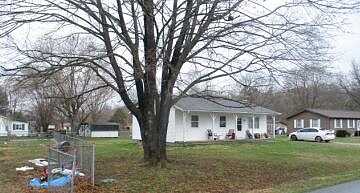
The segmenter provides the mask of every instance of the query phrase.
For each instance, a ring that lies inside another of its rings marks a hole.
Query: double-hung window
[[[250,117],[248,119],[248,127],[249,129],[253,129],[253,119],[254,118]]]
[[[192,115],[191,118],[191,127],[199,127],[199,116],[197,115]]]
[[[347,127],[350,128],[355,128],[355,124],[356,126],[355,121],[356,120],[349,119],[347,121]]]
[[[25,124],[13,124],[13,130],[25,130]]]
[[[242,129],[242,119],[243,118],[239,117],[237,119],[237,131],[241,131]]]
[[[311,121],[310,127],[319,128],[320,128],[320,119],[313,119],[309,120]]]
[[[304,128],[304,120],[302,119],[295,119],[294,122],[294,127],[297,128]]]
[[[261,128],[259,127],[260,125],[259,126],[260,122],[260,118],[259,117],[255,117],[254,120],[255,120],[254,124],[254,128],[257,129]]]
[[[335,124],[334,123],[335,128],[342,128],[342,119],[336,119],[334,120]]]
[[[220,116],[220,127],[226,127],[226,116]]]

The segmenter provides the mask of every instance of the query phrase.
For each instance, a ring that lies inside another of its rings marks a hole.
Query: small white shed
[[[114,138],[119,136],[119,124],[117,123],[113,123],[110,122],[106,123],[99,123],[87,124],[83,124],[80,126],[79,133],[80,136],[89,137],[109,138]]]
[[[0,116],[0,136],[8,136],[8,134],[15,136],[28,136],[29,134],[29,124],[25,122],[17,121],[13,121],[10,119],[6,117],[2,116]]]

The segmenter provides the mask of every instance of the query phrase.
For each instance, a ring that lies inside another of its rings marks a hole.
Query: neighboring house
[[[29,134],[29,124],[25,122],[16,121],[12,121],[12,120],[6,117],[2,116],[0,116],[0,136],[8,136],[9,134],[15,136],[28,136]]]
[[[288,128],[286,123],[279,121],[281,122],[277,122],[276,125],[276,134],[279,135],[283,135],[287,133]]]
[[[119,135],[119,129],[120,125],[117,123],[113,123],[107,122],[109,123],[96,123],[90,124],[84,123],[86,124],[81,124],[79,128],[79,135],[85,137],[109,137],[118,137]]]
[[[58,129],[60,131],[72,132],[71,131],[71,123],[67,122],[63,122],[59,124]]]
[[[319,128],[323,128],[335,130],[345,130],[352,134],[356,131],[360,130],[360,111],[352,111],[334,110],[312,109],[306,109],[288,117],[287,118],[289,131],[293,131],[299,128],[310,127]]]
[[[235,132],[235,139],[245,139],[248,137],[247,133],[256,134],[266,134],[273,133],[274,126],[271,127],[272,132],[268,132],[268,125],[267,120],[268,116],[273,116],[272,120],[275,122],[275,116],[281,114],[276,112],[259,106],[253,107],[248,107],[238,102],[221,99],[214,99],[210,100],[199,98],[186,97],[181,99],[170,109],[169,120],[167,135],[167,142],[201,141],[205,141],[211,139],[208,134],[208,130],[209,130],[220,139],[225,139],[230,130]],[[137,140],[141,140],[141,135],[138,123],[135,117],[133,115],[132,135],[132,139]]]

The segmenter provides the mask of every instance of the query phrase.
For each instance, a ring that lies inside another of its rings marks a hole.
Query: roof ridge
[[[341,111],[356,112],[360,112],[360,110],[349,110],[339,109],[341,110],[337,109],[328,109],[314,108],[307,108],[304,110],[316,110],[331,111]]]

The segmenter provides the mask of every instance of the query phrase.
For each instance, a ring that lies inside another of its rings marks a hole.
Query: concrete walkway
[[[326,188],[325,188],[310,192],[311,193],[360,193],[360,180],[356,180],[358,181],[347,182],[347,183],[340,184]]]

